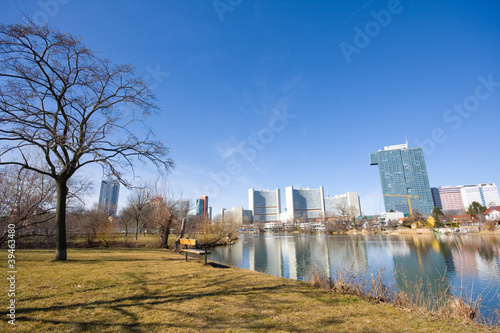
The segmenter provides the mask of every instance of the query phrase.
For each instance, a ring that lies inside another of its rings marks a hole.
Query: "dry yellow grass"
[[[487,327],[465,326],[458,322],[445,322],[403,311],[386,304],[372,304],[357,297],[333,294],[313,287],[308,283],[279,278],[243,269],[205,266],[193,258],[187,263],[182,255],[161,250],[147,249],[80,249],[68,251],[68,262],[53,262],[53,251],[25,250],[16,252],[17,273],[17,321],[16,332],[169,332],[238,332],[257,331],[302,332],[487,332]],[[2,312],[0,332],[7,332],[12,329],[7,323],[5,308],[7,295],[5,291],[0,297]],[[6,260],[1,260],[1,280],[6,281]],[[6,290],[6,282],[2,282],[1,290]]]

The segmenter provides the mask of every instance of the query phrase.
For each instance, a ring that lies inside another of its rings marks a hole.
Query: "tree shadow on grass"
[[[176,320],[170,321],[155,320],[155,322],[144,322],[138,314],[137,309],[132,309],[138,307],[145,311],[154,310],[156,306],[171,303],[164,311],[171,314],[176,313],[178,317],[191,318],[201,315],[190,307],[188,301],[195,299],[209,298],[209,302],[214,302],[213,297],[223,296],[248,297],[259,296],[258,300],[262,300],[263,295],[269,295],[276,290],[277,286],[267,286],[269,287],[224,288],[211,292],[191,292],[175,295],[141,295],[112,299],[114,300],[87,302],[79,302],[74,304],[22,309],[19,321],[31,321],[57,325],[70,325],[80,331],[104,330],[121,329],[132,332],[142,332],[163,329],[193,329],[193,327],[202,331],[206,329],[226,330],[240,328],[254,330],[281,330],[299,332],[307,331],[299,328],[293,321],[273,323],[269,321],[270,314],[261,310],[264,302],[252,302],[246,306],[249,311],[255,313],[255,318],[251,320],[243,320],[239,317],[235,319],[225,317],[221,318],[217,313],[211,312],[201,314],[202,317],[196,325],[187,325]],[[58,320],[54,318],[37,318],[29,316],[30,313],[45,312],[55,312],[68,310],[73,311],[81,309],[92,311],[97,308],[107,308],[116,312],[111,317],[121,318],[114,323],[107,320],[92,320],[72,321]],[[265,301],[267,308],[286,303],[285,301],[276,298]],[[326,325],[339,324],[344,321],[333,317]]]
[[[140,258],[136,259],[123,258],[115,259],[102,258],[98,259],[69,259],[65,261],[60,261],[52,260],[48,261],[53,263],[68,264],[74,263],[83,264],[94,264],[97,262],[103,262],[101,263],[110,262],[143,262],[146,260],[149,262],[160,262],[183,261],[186,259],[182,258],[170,258],[150,259],[148,258],[144,259]]]
[[[111,296],[112,299],[85,301],[79,298],[69,304],[57,304],[57,299],[53,299],[54,305],[28,307],[20,309],[19,324],[31,322],[46,325],[43,329],[50,329],[53,324],[56,330],[97,331],[119,330],[134,332],[162,331],[167,329],[216,330],[226,331],[234,329],[263,330],[275,330],[305,332],[302,325],[293,320],[274,322],[270,319],[277,314],[276,306],[285,306],[287,301],[281,298],[281,293],[286,293],[290,287],[287,283],[265,282],[260,286],[246,285],[240,276],[231,277],[214,273],[218,272],[214,269],[208,279],[206,275],[209,271],[195,272],[188,278],[182,274],[158,279],[166,288],[151,290],[151,286],[158,284],[157,278],[153,281],[142,274],[126,273],[131,280],[130,284],[139,288],[133,292],[137,295],[121,297]],[[205,299],[207,305],[225,307],[242,298],[246,300],[245,308],[251,315],[236,313],[234,317],[208,308],[204,309]],[[299,288],[292,291],[306,297],[316,299],[318,291]],[[327,325],[339,324],[349,319],[332,315]],[[106,319],[96,319],[92,314],[97,310],[106,315]],[[73,320],[64,319],[63,312],[75,317],[75,312],[82,313]],[[229,268],[231,267],[212,262],[210,267],[219,268]],[[314,321],[314,327],[322,327],[322,322]],[[191,318],[187,325],[185,321],[177,318]],[[152,311],[156,314],[151,318],[148,313]],[[197,304],[189,302],[193,300],[198,300]],[[32,301],[27,298],[26,303]]]

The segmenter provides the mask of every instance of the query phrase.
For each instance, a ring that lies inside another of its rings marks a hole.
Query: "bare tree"
[[[396,229],[398,225],[399,221],[398,219],[389,219],[389,221],[387,221],[387,228],[390,229]]]
[[[177,227],[181,228],[181,223],[185,223],[188,214],[192,207],[191,201],[182,199],[176,200],[168,189],[167,184],[157,180],[154,186],[154,197],[151,201],[152,210],[151,221],[160,233],[160,248],[169,248],[168,240],[173,228]],[[176,248],[178,244],[178,239],[176,242]]]
[[[357,208],[351,205],[348,210],[349,217],[352,223],[354,229],[356,229],[356,220],[358,216],[358,212]]]
[[[334,209],[338,216],[342,218],[342,220],[345,220],[349,218],[349,208],[348,204],[346,200],[339,200],[335,203],[334,208]]]
[[[126,207],[122,210],[121,215],[121,220],[126,221],[126,225],[135,225],[135,240],[139,239],[138,238],[138,234],[140,231],[145,229],[147,222],[151,215],[150,194],[151,190],[147,189],[147,185],[143,184],[137,188],[129,195],[128,199],[128,203]]]
[[[194,206],[192,201],[190,200],[179,200],[177,204],[178,209],[179,219],[181,220],[181,224],[179,234],[175,242],[175,250],[178,251],[180,246],[180,239],[183,238],[186,230],[186,226],[188,222],[188,215]]]
[[[168,249],[168,241],[174,221],[176,221],[176,202],[172,199],[164,195],[160,195],[154,198],[152,220],[154,224],[160,232],[160,247]]]
[[[54,218],[55,188],[48,178],[35,173],[12,166],[0,170],[0,244],[5,241],[7,234],[7,224],[14,224],[16,232],[18,238],[35,233],[41,224],[45,223]]]
[[[106,59],[101,59],[77,38],[46,26],[37,26],[28,19],[22,24],[8,25],[0,24],[0,141],[4,144],[0,148],[0,165],[17,165],[53,178],[57,193],[55,218],[57,223],[56,246],[56,260],[67,260],[66,233],[66,207],[68,192],[68,181],[81,168],[89,164],[99,163],[106,173],[116,176],[123,185],[129,185],[121,175],[121,170],[133,170],[133,162],[137,159],[152,162],[160,172],[167,172],[173,167],[173,161],[167,157],[168,151],[162,143],[154,140],[151,130],[144,125],[144,117],[159,109],[154,103],[154,96],[143,81],[133,75],[133,68],[128,65],[113,65]],[[38,167],[26,153],[30,151],[36,151],[44,157],[44,167]],[[141,137],[134,135],[138,125],[145,129]]]
[[[342,233],[347,231],[347,227],[344,221],[343,221],[339,219],[334,219],[336,220],[329,220],[329,221],[325,223],[325,231],[328,233]]]
[[[117,223],[119,226],[124,228],[125,232],[125,237],[127,237],[129,233],[129,229],[131,228],[133,220],[129,218],[124,218],[123,214],[125,210],[126,209],[123,209],[120,214],[120,215],[117,219]]]
[[[104,246],[108,248],[110,240],[109,237],[112,231],[112,224],[110,218],[106,212],[106,211],[102,209],[96,205],[93,209],[84,212],[82,217],[83,219],[83,225],[85,232],[87,236],[88,245],[90,246],[95,238]]]
[[[186,219],[185,228],[185,234],[199,234],[201,231],[203,224],[203,216],[201,215],[187,215]]]
[[[201,234],[201,242],[208,246],[212,246],[225,243],[231,242],[231,240],[237,239],[237,235],[238,223],[233,219],[232,215],[226,215],[223,220],[220,215],[214,217],[212,221],[204,221],[204,222]]]

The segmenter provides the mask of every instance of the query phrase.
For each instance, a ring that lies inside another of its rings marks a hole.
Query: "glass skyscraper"
[[[402,145],[387,146],[375,153],[370,153],[370,164],[379,166],[382,189],[384,196],[385,209],[388,213],[391,210],[410,213],[407,197],[394,197],[385,195],[404,195],[417,196],[420,198],[410,198],[413,211],[417,210],[422,214],[427,215],[431,213],[434,206],[425,163],[422,147],[408,148],[408,144],[400,144]]]
[[[119,192],[120,185],[118,180],[110,178],[106,179],[107,180],[102,180],[99,199],[99,206],[103,208],[110,217],[116,215],[118,202]]]
[[[195,210],[195,214],[201,216],[203,216],[203,218],[207,218],[211,219],[211,207],[208,207],[208,196],[201,196],[200,199],[196,199]]]

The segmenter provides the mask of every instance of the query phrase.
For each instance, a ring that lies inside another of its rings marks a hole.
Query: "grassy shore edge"
[[[387,304],[374,304],[355,296],[335,294],[314,287],[309,283],[276,277],[244,269],[214,265],[203,265],[196,259],[185,261],[183,255],[164,250],[150,249],[70,249],[67,262],[52,262],[53,250],[24,250],[15,252],[18,273],[16,277],[16,332],[46,331],[65,332],[120,332],[209,331],[269,331],[340,332],[401,332],[408,331],[431,332],[455,332],[459,331],[478,332],[492,331],[492,329],[475,325],[464,325],[458,321],[445,322],[432,317],[401,310]],[[6,319],[6,314],[3,310],[0,331],[5,332],[12,330]],[[7,295],[0,295],[0,304],[7,304]],[[2,275],[7,271],[6,263],[2,263]]]

